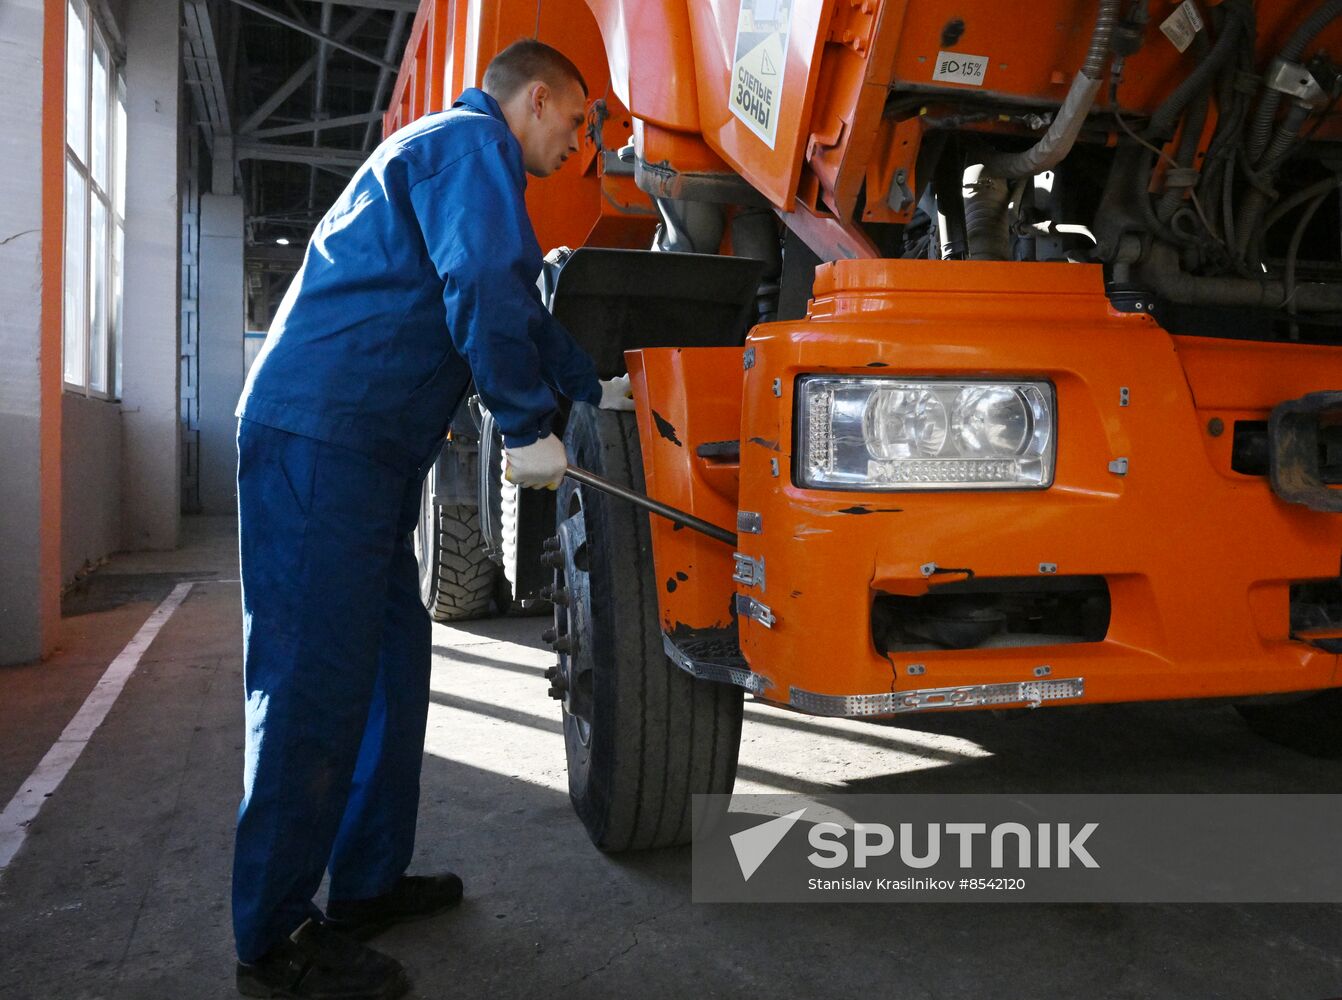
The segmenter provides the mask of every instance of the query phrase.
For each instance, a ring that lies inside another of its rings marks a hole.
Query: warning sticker
[[[1173,13],[1161,23],[1160,29],[1180,53],[1187,49],[1198,32],[1202,30],[1204,23],[1194,0],[1184,0]]]
[[[989,57],[985,56],[973,55],[944,51],[939,51],[932,76],[932,81],[949,82],[983,87]]]
[[[729,110],[772,149],[775,145],[778,115],[782,98],[788,39],[794,0],[741,0],[730,88]]]

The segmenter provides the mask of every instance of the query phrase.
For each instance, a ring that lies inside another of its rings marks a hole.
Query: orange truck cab
[[[631,372],[637,415],[572,407],[564,434],[573,463],[736,533],[733,547],[568,479],[555,497],[517,492],[499,480],[500,448],[487,411],[459,421],[425,492],[425,602],[444,620],[541,598],[553,605],[551,694],[562,703],[572,801],[595,843],[607,851],[685,842],[693,793],[731,791],[745,695],[815,716],[886,717],[908,712],[1230,697],[1259,732],[1313,752],[1342,753],[1342,340],[1342,253],[1340,249],[1342,1],[1052,0],[1021,6],[977,0],[549,0],[543,5],[424,0],[385,129],[441,109],[511,40],[532,34],[566,52],[583,71],[593,100],[583,155],[527,191],[541,245],[555,247],[541,281],[549,306],[591,352],[603,377]],[[441,567],[452,558],[478,568],[472,591]]]

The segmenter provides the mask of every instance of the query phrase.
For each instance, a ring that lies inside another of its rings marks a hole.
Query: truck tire
[[[1297,701],[1285,703],[1239,704],[1236,708],[1251,730],[1270,741],[1311,756],[1332,759],[1342,758],[1342,689],[1335,688],[1315,693]]]
[[[691,797],[697,793],[730,793],[735,779],[743,709],[742,691],[734,686],[699,680],[678,668],[664,655],[648,515],[627,503],[565,480],[558,490],[558,535],[548,543],[550,563],[556,566],[555,637],[560,663],[551,671],[552,693],[564,700],[563,718],[571,800],[594,845],[606,852],[685,844],[692,836]],[[575,403],[564,436],[572,462],[601,476],[640,491],[645,488],[635,416]]]
[[[436,468],[426,477],[416,538],[417,557],[419,562],[421,599],[435,622],[446,623],[488,617],[493,611],[498,568],[486,555],[480,530],[478,508],[468,505],[434,505],[433,500],[433,478]]]

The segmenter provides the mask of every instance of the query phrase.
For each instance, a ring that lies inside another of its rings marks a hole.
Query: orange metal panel
[[[591,168],[599,171],[601,201],[598,216],[591,230],[583,241],[583,245],[619,248],[642,249],[649,247],[660,218],[646,194],[639,189],[630,175],[608,173],[601,170],[599,161]]]
[[[601,135],[604,145],[613,150],[629,140],[634,124],[622,104],[613,97],[602,41],[591,12],[582,0],[549,0],[543,5],[483,3],[479,0],[425,0],[416,15],[384,125],[384,136],[423,115],[445,110],[464,88],[479,85],[488,62],[498,51],[520,38],[534,36],[562,50],[577,65],[587,81],[590,99],[604,98],[610,111]],[[529,180],[526,197],[529,213],[542,248],[591,244],[647,247],[656,222],[650,201],[615,178],[607,182],[601,175],[601,164],[589,156],[573,158],[550,178]]]
[[[438,109],[447,106],[455,95],[446,94],[446,65],[450,58],[451,46],[450,18],[453,4],[445,1],[434,4],[429,25],[430,39],[425,56],[426,86],[426,107]]]
[[[898,86],[1021,99],[1060,101],[1084,59],[1098,8],[1097,0],[1048,0],[1026,4],[1003,4],[995,0],[963,0],[954,5],[901,2],[899,20],[890,26],[900,36],[892,80]],[[1167,0],[1148,0],[1149,21],[1143,47],[1128,60],[1119,96],[1123,107],[1149,113],[1197,63],[1194,47],[1180,53],[1158,28],[1178,5]],[[1280,48],[1288,34],[1316,5],[1288,0],[1257,3],[1259,59],[1266,61]],[[938,52],[944,50],[990,57],[981,88],[932,81]],[[1341,22],[1324,32],[1310,50],[1336,51],[1342,43]],[[952,46],[943,42],[957,20],[963,23]],[[1108,90],[1103,88],[1100,101],[1107,102]]]
[[[636,402],[646,487],[650,496],[735,532],[739,465],[734,462],[700,457],[695,449],[708,442],[735,441],[740,430],[742,348],[700,348],[696,349],[652,349],[626,352]],[[733,621],[732,548],[723,543],[653,516],[652,537],[662,629],[726,627]]]
[[[1186,337],[1174,337],[1173,341],[1195,402],[1205,448],[1214,467],[1225,478],[1253,488],[1262,480],[1234,472],[1230,467],[1236,421],[1267,421],[1275,404],[1310,393],[1338,389],[1335,365],[1337,348],[1297,345],[1286,351],[1274,344]],[[1211,422],[1219,421],[1219,432]]]
[[[433,0],[427,3],[422,3],[411,26],[397,79],[393,84],[387,110],[383,117],[383,133],[384,137],[413,120],[409,113],[407,88],[409,67],[411,66],[416,49],[422,42],[425,23],[431,12]]]
[[[738,82],[734,77],[733,62],[741,0],[689,0],[690,22],[694,39],[700,120],[703,134],[708,143],[750,180],[751,184],[779,208],[790,210],[801,166],[801,154],[810,130],[811,108],[819,66],[818,51],[823,41],[833,0],[791,0],[791,21],[787,39],[786,65],[780,68],[784,80],[779,105],[773,110],[777,117],[777,134],[771,147],[729,111],[729,99]]]
[[[807,168],[819,183],[808,207],[830,211],[843,220],[851,219],[863,181],[867,182],[868,221],[896,221],[885,217],[883,199],[896,169],[906,170],[906,185],[912,178],[921,133],[895,135],[896,122],[884,118],[894,51],[900,36],[887,28],[903,5],[893,0],[881,6],[873,0],[840,0],[822,57],[812,136],[806,151]],[[873,177],[873,172],[885,171],[883,176]]]
[[[908,223],[917,207],[914,193],[918,190],[917,157],[925,129],[920,116],[902,121],[883,123],[877,145],[877,155],[869,162],[865,175],[866,190],[870,193],[862,215],[863,222]]]
[[[741,644],[754,670],[773,682],[765,697],[786,702],[791,686],[832,695],[1035,679],[1035,667],[1048,665],[1054,678],[1085,677],[1086,701],[1141,700],[1303,690],[1342,684],[1336,657],[1288,638],[1288,581],[1336,577],[1342,519],[1279,501],[1264,478],[1230,473],[1228,450],[1208,449],[1205,404],[1252,412],[1317,387],[1342,385],[1342,350],[1217,343],[1171,337],[1145,315],[1115,313],[1106,302],[1098,266],[893,261],[845,261],[819,268],[812,311],[804,321],[761,325],[749,337],[756,363],[746,373],[741,439],[777,440],[781,452],[745,446],[741,458],[740,507],[762,514],[763,533],[741,537],[741,550],[768,563],[767,591],[747,590],[778,616],[773,629],[742,619]],[[1056,387],[1058,422],[1056,479],[1047,491],[882,493],[804,490],[792,485],[793,399],[790,391],[775,399],[772,381],[791,387],[800,374],[827,373],[1047,379]],[[882,656],[874,646],[868,617],[877,592],[917,595],[929,589],[921,565],[972,567],[979,578],[1037,575],[1040,563],[1056,563],[1060,574],[1102,575],[1108,580],[1114,610],[1104,642],[1021,649],[938,651]],[[1129,458],[1126,476],[1108,471],[1109,461]]]
[[[690,24],[685,0],[587,0],[605,46],[612,90],[625,107],[637,108],[638,117],[646,123],[668,129],[689,132],[699,132],[698,103]]]
[[[850,220],[864,184],[867,188],[867,222],[906,222],[911,208],[887,205],[886,197],[898,169],[911,179],[922,130],[901,130],[898,122],[918,115],[919,102],[944,107],[971,97],[1030,107],[1061,102],[1085,55],[1097,8],[1095,0],[1051,0],[1022,6],[975,0],[954,6],[893,0],[794,0],[777,136],[772,149],[728,111],[740,0],[661,0],[634,5],[626,0],[590,0],[602,29],[620,94],[627,97],[635,117],[667,127],[684,144],[697,128],[711,147],[781,210],[792,211],[796,199],[823,219]],[[1133,113],[1149,113],[1190,70],[1197,54],[1178,52],[1157,27],[1175,8],[1168,0],[1149,0],[1150,20],[1143,49],[1128,59],[1119,99]],[[1300,3],[1259,4],[1259,54],[1268,59],[1305,13]],[[932,80],[940,52],[981,56],[987,60],[981,87]],[[1326,30],[1311,49],[1342,49],[1342,22]],[[887,118],[887,103],[892,87],[906,95],[913,105]],[[681,169],[676,139],[663,139],[667,161]],[[682,34],[686,7],[694,48],[689,53]],[[1342,117],[1334,114],[1319,136],[1335,135]],[[695,87],[685,85],[688,61],[695,66]],[[691,93],[697,95],[697,115],[684,109]]]
[[[1339,389],[1339,382],[1333,366],[1338,355],[1337,347],[1294,345],[1284,350],[1281,345],[1257,342],[1186,337],[1176,337],[1174,344],[1199,409],[1240,408],[1267,411],[1280,402],[1311,392]]]
[[[867,182],[867,221],[906,222],[909,212],[890,211],[883,203],[895,168],[912,173],[918,144],[892,151],[888,147],[907,138],[882,116],[891,86],[933,105],[965,98],[995,98],[1008,103],[1061,102],[1084,59],[1098,5],[1092,0],[1053,0],[1023,5],[1002,4],[996,0],[973,0],[953,6],[885,0],[878,14],[860,91],[852,85],[853,69],[832,72],[823,66],[814,128],[822,134],[825,121],[844,120],[848,130],[835,144],[807,149],[808,168],[820,178],[824,202],[843,219],[851,215],[863,182]],[[1119,93],[1120,106],[1134,113],[1149,113],[1192,70],[1197,58],[1192,48],[1181,55],[1157,27],[1176,7],[1167,0],[1149,0],[1150,20],[1142,49],[1128,59]],[[1258,53],[1261,61],[1268,61],[1309,8],[1297,3],[1259,3]],[[982,86],[933,81],[932,77],[941,51],[988,57]],[[1310,49],[1342,49],[1342,22],[1325,31]],[[832,45],[825,49],[824,60],[852,62],[861,50],[845,51]],[[1338,128],[1338,114],[1319,134],[1330,135]],[[1101,88],[1099,107],[1108,104],[1108,85]],[[916,106],[900,117],[917,116]]]

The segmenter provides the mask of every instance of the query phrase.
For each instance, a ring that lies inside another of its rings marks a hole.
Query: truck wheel
[[[554,638],[560,662],[549,673],[553,695],[561,698],[571,801],[595,846],[607,852],[687,843],[692,834],[691,801],[695,793],[729,793],[734,785],[743,709],[742,691],[734,686],[699,680],[675,667],[663,653],[648,515],[631,505],[565,479],[557,496],[558,535],[547,543],[549,564],[556,566]],[[574,405],[564,439],[574,463],[612,481],[642,491],[645,483],[634,415]]]
[[[1311,756],[1333,759],[1342,758],[1342,689],[1328,689],[1288,703],[1237,704],[1237,709],[1252,731],[1271,741]]]
[[[551,607],[548,601],[537,599],[523,601],[515,598],[516,587],[515,570],[518,563],[520,487],[503,478],[503,452],[500,438],[497,466],[494,471],[498,488],[491,494],[492,514],[499,536],[499,557],[503,562],[498,568],[496,591],[496,607],[499,615],[538,617],[551,614]]]
[[[433,500],[433,479],[437,467],[426,478],[421,503],[420,519],[415,538],[419,566],[421,599],[435,621],[445,623],[485,617],[492,613],[498,567],[487,558],[480,530],[478,508],[467,505],[434,505]]]

